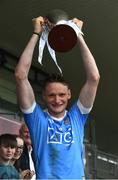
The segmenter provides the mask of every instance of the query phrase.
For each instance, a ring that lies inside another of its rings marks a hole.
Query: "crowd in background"
[[[17,135],[15,134],[4,134],[0,135],[0,179],[29,179],[33,180],[36,179],[35,174],[34,163],[33,158],[33,154],[31,141],[29,131],[25,123],[24,122],[21,126],[19,131]]]

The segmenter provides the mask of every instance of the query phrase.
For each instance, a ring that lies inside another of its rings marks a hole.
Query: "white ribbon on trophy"
[[[48,42],[48,37],[50,30],[47,25],[46,27],[45,25],[44,30],[41,35],[39,42],[39,51],[38,62],[42,65],[43,65],[42,62],[43,53],[45,45],[46,44],[47,44],[48,50],[52,58],[60,72],[62,75],[62,71],[57,62],[56,57],[55,51],[51,48]],[[62,24],[67,25],[73,28],[77,36],[80,34],[84,35],[83,34],[83,33],[79,27],[71,20],[65,21],[67,20],[63,20],[59,21],[56,25],[58,25]]]

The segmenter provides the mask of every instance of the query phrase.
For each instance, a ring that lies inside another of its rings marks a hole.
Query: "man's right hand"
[[[43,28],[45,24],[45,20],[42,16],[38,16],[40,17],[34,18],[32,20],[33,25],[34,29],[34,32],[38,33],[42,33],[40,32],[44,31],[44,28]]]

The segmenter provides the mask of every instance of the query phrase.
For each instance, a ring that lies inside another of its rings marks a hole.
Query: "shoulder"
[[[92,107],[88,108],[84,107],[79,99],[78,98],[77,105],[82,115],[83,114],[87,114],[91,111]]]
[[[21,111],[25,114],[29,114],[33,112],[37,104],[36,105],[36,101],[34,101],[32,105],[32,106],[27,109],[25,109],[21,108]]]

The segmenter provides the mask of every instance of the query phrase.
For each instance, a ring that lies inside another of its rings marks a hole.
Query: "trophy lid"
[[[56,25],[60,20],[68,20],[69,18],[68,14],[64,11],[60,9],[54,9],[50,11],[49,11],[46,16],[47,19],[52,23]]]

